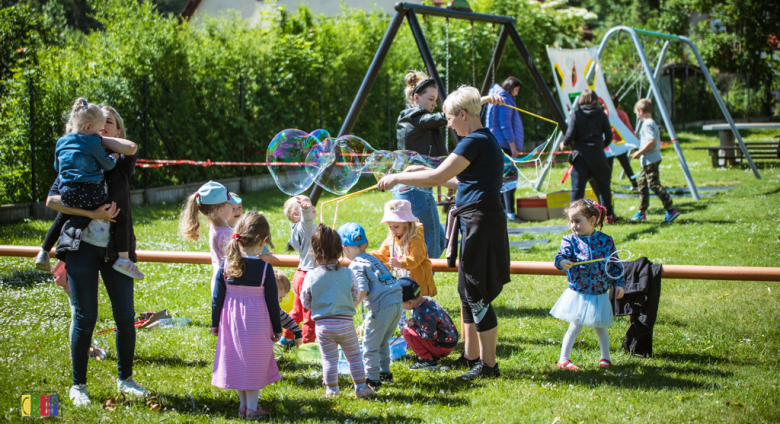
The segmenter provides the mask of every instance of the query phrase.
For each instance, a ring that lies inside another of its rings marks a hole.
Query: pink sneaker
[[[113,269],[136,280],[142,280],[145,278],[144,274],[140,272],[136,265],[130,259],[126,260],[119,257],[114,264]]]
[[[244,418],[246,417],[247,407],[245,406],[241,406],[239,409],[239,410],[238,414],[240,418]]]
[[[262,419],[268,418],[270,413],[258,405],[257,410],[246,409],[246,419],[252,421],[256,421]]]

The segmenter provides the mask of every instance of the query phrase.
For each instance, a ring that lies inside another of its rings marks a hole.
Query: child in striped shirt
[[[299,347],[302,343],[303,334],[300,327],[290,315],[282,309],[280,308],[281,326],[292,333],[294,337],[294,343],[295,347]],[[283,300],[291,290],[291,285],[289,280],[285,273],[279,270],[275,270],[275,274],[278,292],[278,297],[280,305],[282,304]]]

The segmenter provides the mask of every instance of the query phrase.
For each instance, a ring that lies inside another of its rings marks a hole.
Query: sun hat
[[[421,290],[418,284],[412,279],[408,277],[403,277],[397,280],[402,290],[402,301],[406,302],[416,298],[420,294]]]
[[[341,225],[337,231],[337,232],[341,239],[343,246],[355,246],[367,243],[367,238],[364,229],[359,224],[352,222]]]
[[[200,187],[196,193],[198,198],[196,200],[198,204],[211,205],[215,205],[227,202],[233,204],[240,204],[242,199],[231,196],[229,192],[225,186],[215,181],[209,181],[209,182]]]
[[[394,199],[385,203],[384,214],[381,223],[394,222],[417,222],[418,220],[412,212],[410,202],[406,200],[398,200]]]

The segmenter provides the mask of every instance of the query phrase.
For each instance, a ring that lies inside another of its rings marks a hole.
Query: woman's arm
[[[51,196],[48,196],[46,202],[46,207],[65,214],[81,216],[96,220],[108,221],[113,222],[113,218],[119,213],[120,209],[117,209],[115,201],[114,203],[102,205],[95,210],[87,210],[78,208],[68,207],[62,204],[60,195],[55,195]]]
[[[379,181],[378,186],[379,190],[384,191],[388,190],[399,184],[403,184],[423,188],[429,188],[443,185],[449,188],[453,188],[453,180],[456,188],[457,184],[456,176],[468,167],[470,162],[464,157],[452,152],[438,168],[422,170],[414,172],[406,172],[395,174],[391,174],[384,177]]]
[[[138,149],[137,144],[129,140],[124,139],[120,138],[110,137],[102,137],[103,141],[103,146],[118,153],[123,155],[130,156],[134,155]]]

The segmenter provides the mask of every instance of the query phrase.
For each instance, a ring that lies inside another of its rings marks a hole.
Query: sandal
[[[571,362],[573,361],[567,360],[565,361],[560,361],[556,363],[557,368],[561,369],[572,370],[578,370],[582,369]]]
[[[611,361],[607,359],[605,359],[601,358],[598,364],[599,369],[600,368],[610,368],[612,365]]]

